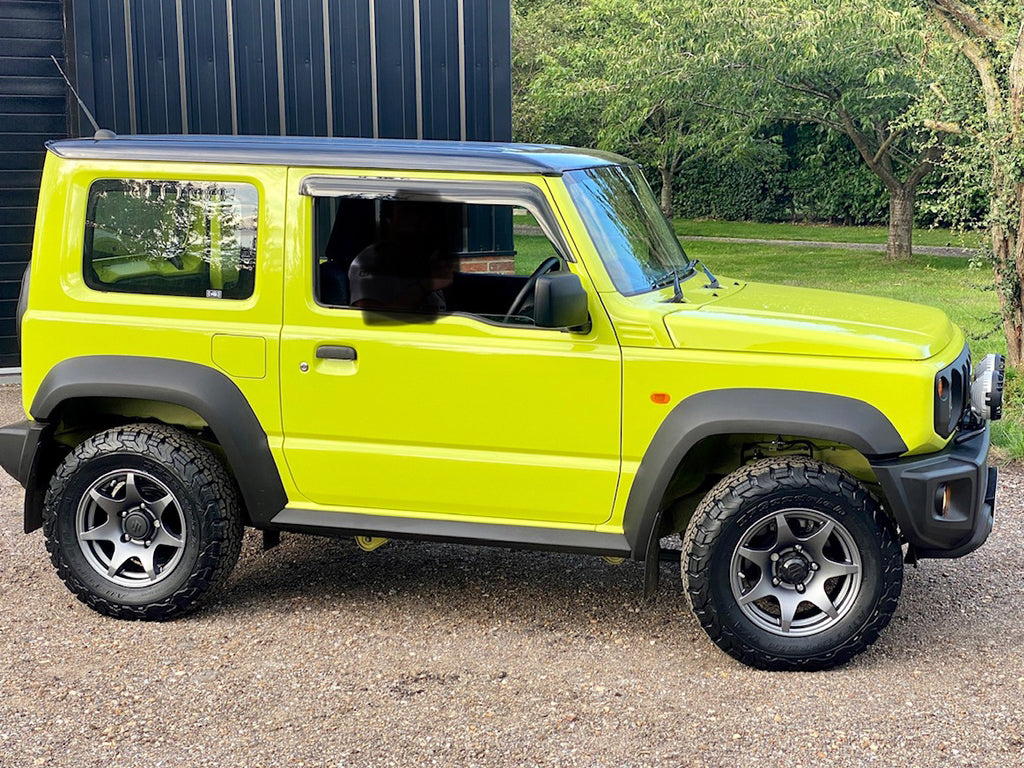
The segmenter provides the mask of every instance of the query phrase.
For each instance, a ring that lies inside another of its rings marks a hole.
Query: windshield
[[[624,295],[633,295],[671,284],[676,276],[684,276],[692,266],[657,203],[653,194],[638,168],[634,166],[606,166],[567,172],[563,178],[600,256],[617,290]]]

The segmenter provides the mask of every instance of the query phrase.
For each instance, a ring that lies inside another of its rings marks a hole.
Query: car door
[[[330,241],[343,240],[346,233],[374,231],[358,219],[367,199],[395,197],[395,182],[295,170],[290,172],[289,226],[281,357],[283,449],[295,486],[311,508],[456,520],[594,526],[610,517],[620,470],[621,357],[615,334],[595,292],[589,291],[590,328],[583,333],[504,323],[500,311],[487,315],[452,308],[426,316],[400,312],[382,313],[326,301],[313,290],[325,260],[314,245],[325,226],[313,213],[333,198],[365,201],[363,205],[335,203],[336,213]],[[544,239],[563,259],[559,267],[578,273],[586,287],[590,284],[561,234],[542,183],[491,177],[456,182],[427,179],[402,184],[426,199],[462,203],[514,204],[530,210],[556,242]],[[455,281],[515,287],[514,277],[490,282],[467,271],[479,268],[479,257],[461,257]],[[464,294],[459,305],[467,308],[479,299]]]

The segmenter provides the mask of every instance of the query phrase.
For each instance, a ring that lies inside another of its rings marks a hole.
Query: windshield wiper
[[[663,288],[671,282],[674,288],[674,295],[669,301],[676,303],[681,303],[685,302],[680,282],[680,275],[690,275],[694,270],[693,261],[686,264],[682,269],[673,269],[661,278],[652,284],[652,288]]]

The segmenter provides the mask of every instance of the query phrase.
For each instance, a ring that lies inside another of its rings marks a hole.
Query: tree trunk
[[[1024,317],[1022,313],[1020,289],[1016,275],[1016,261],[1014,237],[1001,226],[995,224],[991,229],[995,275],[1001,308],[1002,322],[1007,345],[1007,361],[1010,366],[1019,368],[1024,360]]]
[[[1004,333],[1007,344],[1007,361],[1010,366],[1020,369],[1024,366],[1024,235],[1024,180],[1019,179],[1014,183],[1006,182],[1002,166],[994,155],[994,187],[990,229],[992,240],[995,278],[999,295]],[[997,216],[1000,211],[1010,212],[1009,216],[1001,219]],[[1003,222],[1012,223],[1009,227]]]
[[[905,185],[890,187],[890,211],[886,261],[906,261],[911,259],[912,253],[912,235],[916,190],[913,186]]]
[[[660,166],[661,183],[662,181],[660,207],[665,216],[671,220],[673,213],[673,198],[672,194],[673,178],[673,168],[666,162]]]

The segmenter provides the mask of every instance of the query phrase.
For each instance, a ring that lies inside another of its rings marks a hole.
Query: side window
[[[254,186],[246,183],[193,181],[155,181],[120,179],[95,181],[90,187],[87,211],[83,265],[84,278],[88,287],[101,291],[208,298],[243,299],[253,295],[257,234],[258,193]]]
[[[313,199],[314,268],[314,295],[321,305],[359,308],[372,311],[426,314],[455,313],[472,314],[491,322],[532,326],[532,297],[521,295],[530,275],[547,260],[545,272],[565,268],[556,250],[528,210],[518,207],[415,200],[322,197]]]

